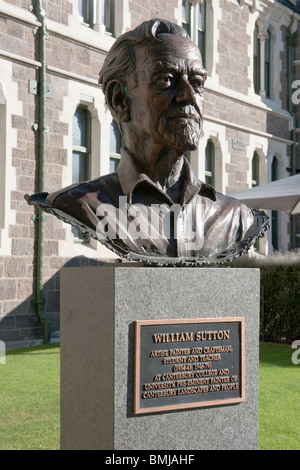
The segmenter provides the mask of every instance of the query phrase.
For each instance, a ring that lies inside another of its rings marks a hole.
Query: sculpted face
[[[198,145],[203,119],[203,87],[206,76],[199,49],[192,41],[169,34],[161,34],[162,42],[148,46],[138,47],[136,53],[136,64],[137,86],[129,90],[130,104],[130,116],[131,130],[141,139],[152,139],[152,143],[173,148],[183,153],[189,150],[194,150]]]

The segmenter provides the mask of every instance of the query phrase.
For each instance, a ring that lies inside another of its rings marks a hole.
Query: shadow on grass
[[[291,345],[269,342],[271,343],[260,343],[260,364],[277,367],[291,368],[300,367],[300,365],[293,364],[292,360],[292,356],[295,351],[295,348],[292,348]]]
[[[37,355],[42,355],[59,354],[60,350],[60,345],[59,343],[56,343],[52,344],[48,344],[23,348],[12,350],[8,350],[6,353],[7,357],[9,355],[28,355],[32,354]]]

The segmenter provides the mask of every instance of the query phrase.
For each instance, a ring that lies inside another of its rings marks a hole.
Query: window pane
[[[266,38],[265,41],[265,60],[266,62],[270,62],[270,35],[269,30]]]
[[[270,70],[271,50],[271,39],[269,31],[268,30],[268,35],[266,39],[265,40],[265,86],[266,96],[270,98],[270,85],[271,81]]]
[[[198,31],[198,46],[200,51],[202,55],[203,63],[204,61],[204,57],[203,59],[204,53],[204,32],[202,31]]]
[[[213,168],[212,155],[212,149],[213,143],[210,141],[209,140],[206,147],[205,156],[205,170],[211,172],[212,172]]]
[[[207,1],[203,0],[203,3],[199,4],[198,5],[198,15],[197,34],[198,46],[201,52],[203,64],[205,67],[206,57],[206,46],[205,42],[206,38],[206,2]]]
[[[214,165],[215,167],[214,160],[214,145],[212,141],[208,140],[205,151],[205,182],[209,184],[214,185]]]
[[[254,73],[253,77],[254,83],[254,87],[255,93],[259,94],[260,88],[260,41],[258,37],[258,28],[256,24],[254,34],[254,69],[253,67]]]
[[[102,11],[101,13],[102,17],[102,22],[105,26],[106,31],[109,32],[113,34],[114,30],[114,0],[103,0],[101,5]]]
[[[270,65],[266,63],[265,66],[265,86],[266,96],[269,97],[270,97]]]
[[[88,147],[87,136],[88,115],[88,111],[84,108],[78,107],[73,117],[73,146],[77,146]]]
[[[210,155],[208,151],[206,151],[205,154],[205,171],[207,172],[211,172],[211,160]]]
[[[117,168],[119,164],[120,160],[119,158],[115,157],[116,158],[112,157],[110,159],[110,172],[112,173],[117,171]]]
[[[254,34],[254,56],[257,57],[259,53],[260,48],[259,48],[258,31],[258,27],[256,24]]]
[[[187,159],[190,164],[191,162],[191,152],[189,151],[187,151],[184,155],[186,159]]]
[[[187,10],[187,4],[186,0],[183,0],[182,3],[182,21],[185,25],[188,21],[187,14],[188,13]]]
[[[278,212],[276,211],[272,211],[271,214],[272,223],[271,226],[272,227],[271,234],[273,250],[278,251],[279,247],[279,238],[278,233],[279,235],[278,224]],[[278,161],[276,157],[273,157],[271,168],[271,181],[276,181],[278,178]]]
[[[78,4],[79,14],[82,18],[84,23],[86,23],[90,25],[92,25],[92,4],[93,0],[78,0]]]
[[[254,154],[252,160],[252,187],[259,185],[259,157],[256,151]]]
[[[87,173],[86,154],[78,152],[73,152],[72,169],[72,183],[77,183],[83,181],[85,181],[88,177]]]
[[[124,140],[122,135],[120,132],[118,125],[115,121],[112,121],[110,128],[110,172],[115,172],[117,169],[121,156],[121,147],[124,146]]]
[[[121,143],[121,135],[117,124],[114,120],[111,124],[110,129],[110,153],[115,153],[119,154],[120,153]]]
[[[183,28],[187,31],[190,36],[191,34],[190,13],[191,9],[191,5],[189,1],[190,0],[183,0],[182,3],[182,24]]]
[[[278,161],[276,157],[273,157],[271,168],[271,181],[276,181],[278,178]]]
[[[72,169],[72,180],[73,184],[78,183],[84,181],[88,179],[88,174],[87,155],[83,153],[77,152],[73,152]],[[72,232],[75,238],[84,242],[89,242],[89,237],[74,227],[72,227]]]
[[[199,4],[198,11],[198,29],[202,31],[206,30],[205,29],[205,4],[203,3],[204,4]]]
[[[78,5],[79,15],[84,18],[85,16],[86,11],[86,7],[87,1],[85,0],[78,0]]]
[[[75,184],[89,179],[89,164],[90,134],[89,128],[90,126],[90,113],[86,108],[79,106],[76,111],[73,117],[73,131],[72,140],[73,144],[72,165],[72,183]],[[72,232],[75,238],[84,242],[89,242],[89,237],[83,234],[77,228],[72,227]],[[78,151],[77,147],[81,147],[83,151]]]

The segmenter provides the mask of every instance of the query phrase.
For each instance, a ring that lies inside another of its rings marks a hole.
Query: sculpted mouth
[[[200,116],[194,113],[189,111],[189,112],[178,110],[175,110],[171,111],[166,114],[166,118],[169,120],[183,119],[184,120],[193,120],[197,122],[198,124],[200,121]]]
[[[197,117],[193,115],[186,115],[180,114],[171,118],[172,119],[183,119],[190,120],[199,121],[198,117]]]
[[[175,114],[177,115],[167,116],[167,120],[171,121],[176,120],[189,121],[193,121],[197,123],[198,125],[200,122],[200,120],[198,116],[193,115],[179,114]]]

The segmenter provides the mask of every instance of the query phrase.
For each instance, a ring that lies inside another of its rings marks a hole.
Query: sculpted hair
[[[189,39],[189,35],[184,28],[180,26],[160,18],[146,21],[133,30],[125,33],[117,39],[108,53],[103,66],[100,72],[99,78],[99,82],[102,86],[102,90],[104,94],[108,83],[113,80],[117,80],[121,82],[125,85],[127,80],[133,81],[132,85],[134,86],[135,78],[135,52],[134,50],[137,45],[144,45],[161,41],[160,34],[173,34],[177,36]]]

